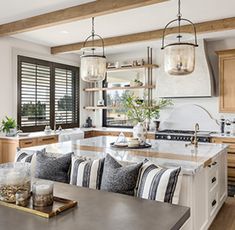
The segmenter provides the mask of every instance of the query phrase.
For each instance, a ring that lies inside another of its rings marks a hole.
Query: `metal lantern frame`
[[[86,38],[83,44],[83,48],[81,49],[83,52],[81,56],[81,58],[93,58],[91,57],[97,58],[101,58],[106,59],[105,53],[105,49],[104,42],[103,38],[99,35],[95,33],[95,28],[94,17],[92,17],[92,28],[91,35]],[[95,53],[97,46],[95,46],[95,41],[97,44],[97,40],[99,40],[101,41],[102,49],[102,54],[100,55]],[[92,53],[86,54],[87,50],[86,52],[87,43],[91,40],[91,44],[92,44],[90,48]],[[96,41],[95,38],[98,38]],[[101,80],[96,80],[99,81]],[[92,82],[94,82],[93,80]]]
[[[196,27],[193,22],[188,19],[184,18],[182,18],[181,9],[181,0],[178,0],[178,11],[177,18],[169,22],[165,27],[163,31],[162,46],[161,50],[162,49],[164,49],[169,46],[183,45],[187,45],[191,46],[198,47],[197,39],[196,28]],[[192,26],[194,35],[194,43],[182,42],[181,41],[182,36],[181,33],[181,25],[182,21],[187,22],[188,24]],[[166,32],[170,25],[176,22],[177,22],[178,22],[178,37],[177,35],[178,42],[172,43],[165,45],[165,40]]]

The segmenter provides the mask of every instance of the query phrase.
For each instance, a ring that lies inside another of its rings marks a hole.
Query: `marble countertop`
[[[80,128],[81,130],[85,132],[88,131],[108,131],[113,132],[111,131],[116,132],[131,132],[134,130],[131,128],[120,128],[104,127],[100,127],[96,128]],[[235,134],[223,134],[215,132],[212,132],[210,135],[210,137],[214,137],[229,138],[235,138]],[[153,131],[148,131],[149,134],[154,134],[157,132]]]
[[[215,133],[211,133],[210,135],[211,137],[222,138],[235,138],[235,134],[229,134]]]
[[[23,136],[17,135],[13,137],[4,136],[6,135],[4,133],[0,133],[0,139],[5,139],[18,140],[31,138],[44,137],[58,135],[64,135],[69,134],[72,132],[78,132],[82,133],[90,131],[99,131],[118,132],[132,132],[132,128],[114,128],[104,127],[101,127],[97,128],[78,128],[64,129],[61,131],[56,131],[55,133],[53,130],[50,134],[46,134],[44,131],[36,132],[29,132],[27,136]],[[156,132],[147,132],[153,134]]]
[[[44,137],[48,137],[58,135],[68,135],[72,133],[84,133],[84,131],[82,129],[78,128],[74,128],[72,129],[64,129],[61,131],[57,131],[59,130],[55,131],[57,132],[51,131],[51,133],[45,133],[44,131],[36,132],[29,132],[27,136],[21,136],[17,134],[16,136],[10,137],[6,136],[4,133],[0,133],[0,139],[5,139],[16,140],[20,140],[32,138]]]
[[[80,128],[81,130],[85,132],[88,131],[101,131],[116,132],[133,132],[133,129],[131,128],[120,128],[104,127],[99,127],[95,128]],[[149,134],[155,134],[155,131],[148,131]]]
[[[62,130],[62,132],[57,131],[55,132],[53,131],[49,134],[44,134],[46,133],[42,131],[40,132],[30,132],[28,136],[20,136],[18,135],[14,137],[6,137],[4,133],[0,133],[0,138],[17,140],[20,139],[34,138],[39,137],[43,137],[57,135],[64,134],[72,132],[86,132],[90,131],[117,132],[131,132],[134,130],[131,128],[121,128],[103,127],[99,127],[95,128],[80,128],[66,129]],[[227,134],[215,133],[217,132],[209,134],[211,137],[226,138],[235,138],[235,134]],[[148,134],[155,134],[155,131],[148,131]]]
[[[31,138],[44,137],[48,137],[56,135],[58,135],[58,133],[52,132],[49,134],[44,133],[46,132],[31,132],[30,134],[29,132],[27,136],[21,136],[17,134],[18,135],[11,137],[7,136],[6,137],[4,133],[0,133],[0,139],[18,140],[28,139]]]
[[[45,146],[30,147],[29,149],[39,150],[46,147],[47,152],[58,153],[66,154],[65,153],[73,152],[78,155],[86,156],[91,158],[104,157],[108,153],[112,154],[116,158],[121,161],[135,162],[139,162],[148,159],[157,164],[166,167],[182,167],[183,173],[191,175],[197,173],[201,168],[205,167],[211,163],[215,157],[222,153],[222,152],[226,151],[227,145],[221,144],[203,143],[199,143],[198,149],[193,146],[185,147],[186,142],[180,142],[161,140],[147,140],[153,147],[146,149],[126,149],[114,148],[110,146],[110,143],[114,142],[117,137],[105,136],[96,137],[73,141],[64,142],[60,143],[52,144]]]

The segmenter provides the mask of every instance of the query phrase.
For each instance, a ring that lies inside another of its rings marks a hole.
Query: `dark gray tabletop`
[[[190,209],[185,207],[179,206],[153,201],[141,199],[124,195],[77,187],[59,183],[55,183],[55,195],[61,197],[76,200],[79,202],[78,207],[70,210],[50,219],[42,218],[22,211],[16,210],[6,207],[0,206],[0,230],[82,230],[171,230],[179,229],[186,221],[190,215]]]

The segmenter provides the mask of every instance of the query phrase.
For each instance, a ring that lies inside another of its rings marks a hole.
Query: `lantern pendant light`
[[[162,45],[162,49],[164,49],[164,64],[165,70],[168,74],[173,75],[185,75],[189,74],[193,72],[195,67],[195,47],[198,47],[197,41],[196,28],[194,24],[189,20],[184,18],[182,18],[181,9],[181,2],[182,1],[178,0],[178,12],[177,19],[170,21],[165,27],[163,32]],[[165,44],[165,40],[166,32],[169,26],[173,24],[174,23],[178,23],[178,32],[176,38],[176,42],[168,44]],[[194,41],[192,42],[182,41],[183,37],[182,33],[181,32],[181,24],[182,22],[186,22],[188,24],[192,26],[192,33],[191,33],[194,37]]]
[[[80,75],[83,80],[87,82],[97,82],[102,81],[105,79],[106,73],[106,59],[104,51],[104,42],[101,36],[95,34],[94,25],[94,16],[92,19],[92,31],[90,36],[85,39],[82,50],[83,51],[83,55],[81,56]],[[102,54],[98,54],[100,47],[96,47],[94,46],[95,42],[95,37],[99,37],[97,38],[101,41],[102,47]],[[91,41],[92,46],[90,47],[86,47],[87,43],[90,39]]]

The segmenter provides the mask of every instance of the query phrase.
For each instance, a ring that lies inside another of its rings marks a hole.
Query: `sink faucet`
[[[198,147],[198,139],[197,135],[199,130],[199,125],[197,122],[195,125],[195,130],[194,135],[191,139],[191,144],[192,144],[196,147]]]
[[[185,144],[186,147],[190,145],[194,145],[197,149],[198,145],[198,135],[197,137],[199,129],[199,124],[197,123],[196,122],[195,127],[194,136],[191,137],[191,143],[187,144]]]

